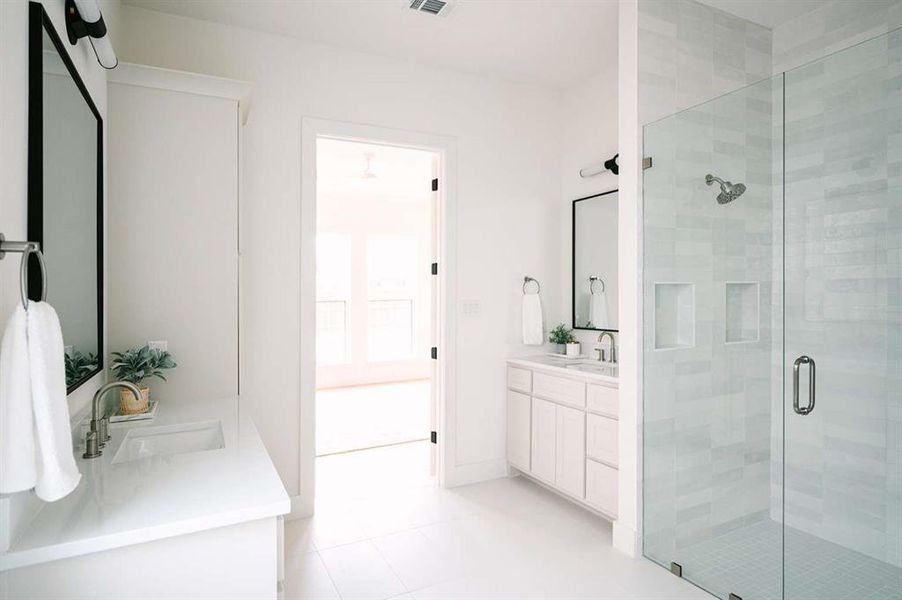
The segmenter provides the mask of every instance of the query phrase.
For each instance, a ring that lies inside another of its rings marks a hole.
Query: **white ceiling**
[[[408,0],[124,0],[125,4],[173,14],[253,29],[336,46],[516,81],[565,88],[617,61],[617,0],[452,0],[452,7],[447,16],[434,16],[410,10]]]
[[[699,0],[703,3],[772,29],[783,23],[813,11],[832,0]],[[850,0],[856,2],[862,0]]]

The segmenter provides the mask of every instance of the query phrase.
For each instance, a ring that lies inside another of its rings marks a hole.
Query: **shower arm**
[[[721,187],[725,186],[727,182],[724,181],[718,177],[714,176],[708,173],[705,178],[706,184],[710,187],[715,181],[719,183]]]

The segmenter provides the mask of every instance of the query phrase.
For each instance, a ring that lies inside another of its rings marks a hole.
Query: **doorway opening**
[[[317,497],[347,497],[353,490],[426,485],[433,483],[436,469],[435,445],[430,440],[437,428],[437,362],[432,348],[438,348],[438,279],[436,267],[438,252],[438,176],[441,156],[434,151],[375,142],[322,136],[316,138],[316,470]]]

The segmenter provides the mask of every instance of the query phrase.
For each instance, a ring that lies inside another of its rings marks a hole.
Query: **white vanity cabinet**
[[[610,518],[616,518],[617,508],[618,421],[618,391],[616,378],[570,369],[541,357],[534,359],[512,359],[508,364],[507,379],[507,462],[512,469],[536,480],[551,489]]]
[[[531,437],[530,433],[532,408],[530,396],[519,392],[508,390],[508,409],[507,454],[509,463],[519,469],[529,471],[531,464]]]

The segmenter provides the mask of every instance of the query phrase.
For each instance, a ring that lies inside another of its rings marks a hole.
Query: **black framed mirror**
[[[576,329],[618,332],[618,193],[617,189],[574,200],[572,204],[572,327]]]
[[[29,66],[28,157],[28,239],[41,243],[47,270],[47,302],[53,306],[59,316],[66,353],[66,381],[68,394],[103,369],[103,120],[72,60],[42,5],[32,1],[29,5],[28,62]],[[29,265],[29,299],[39,300],[41,287],[39,266]]]

